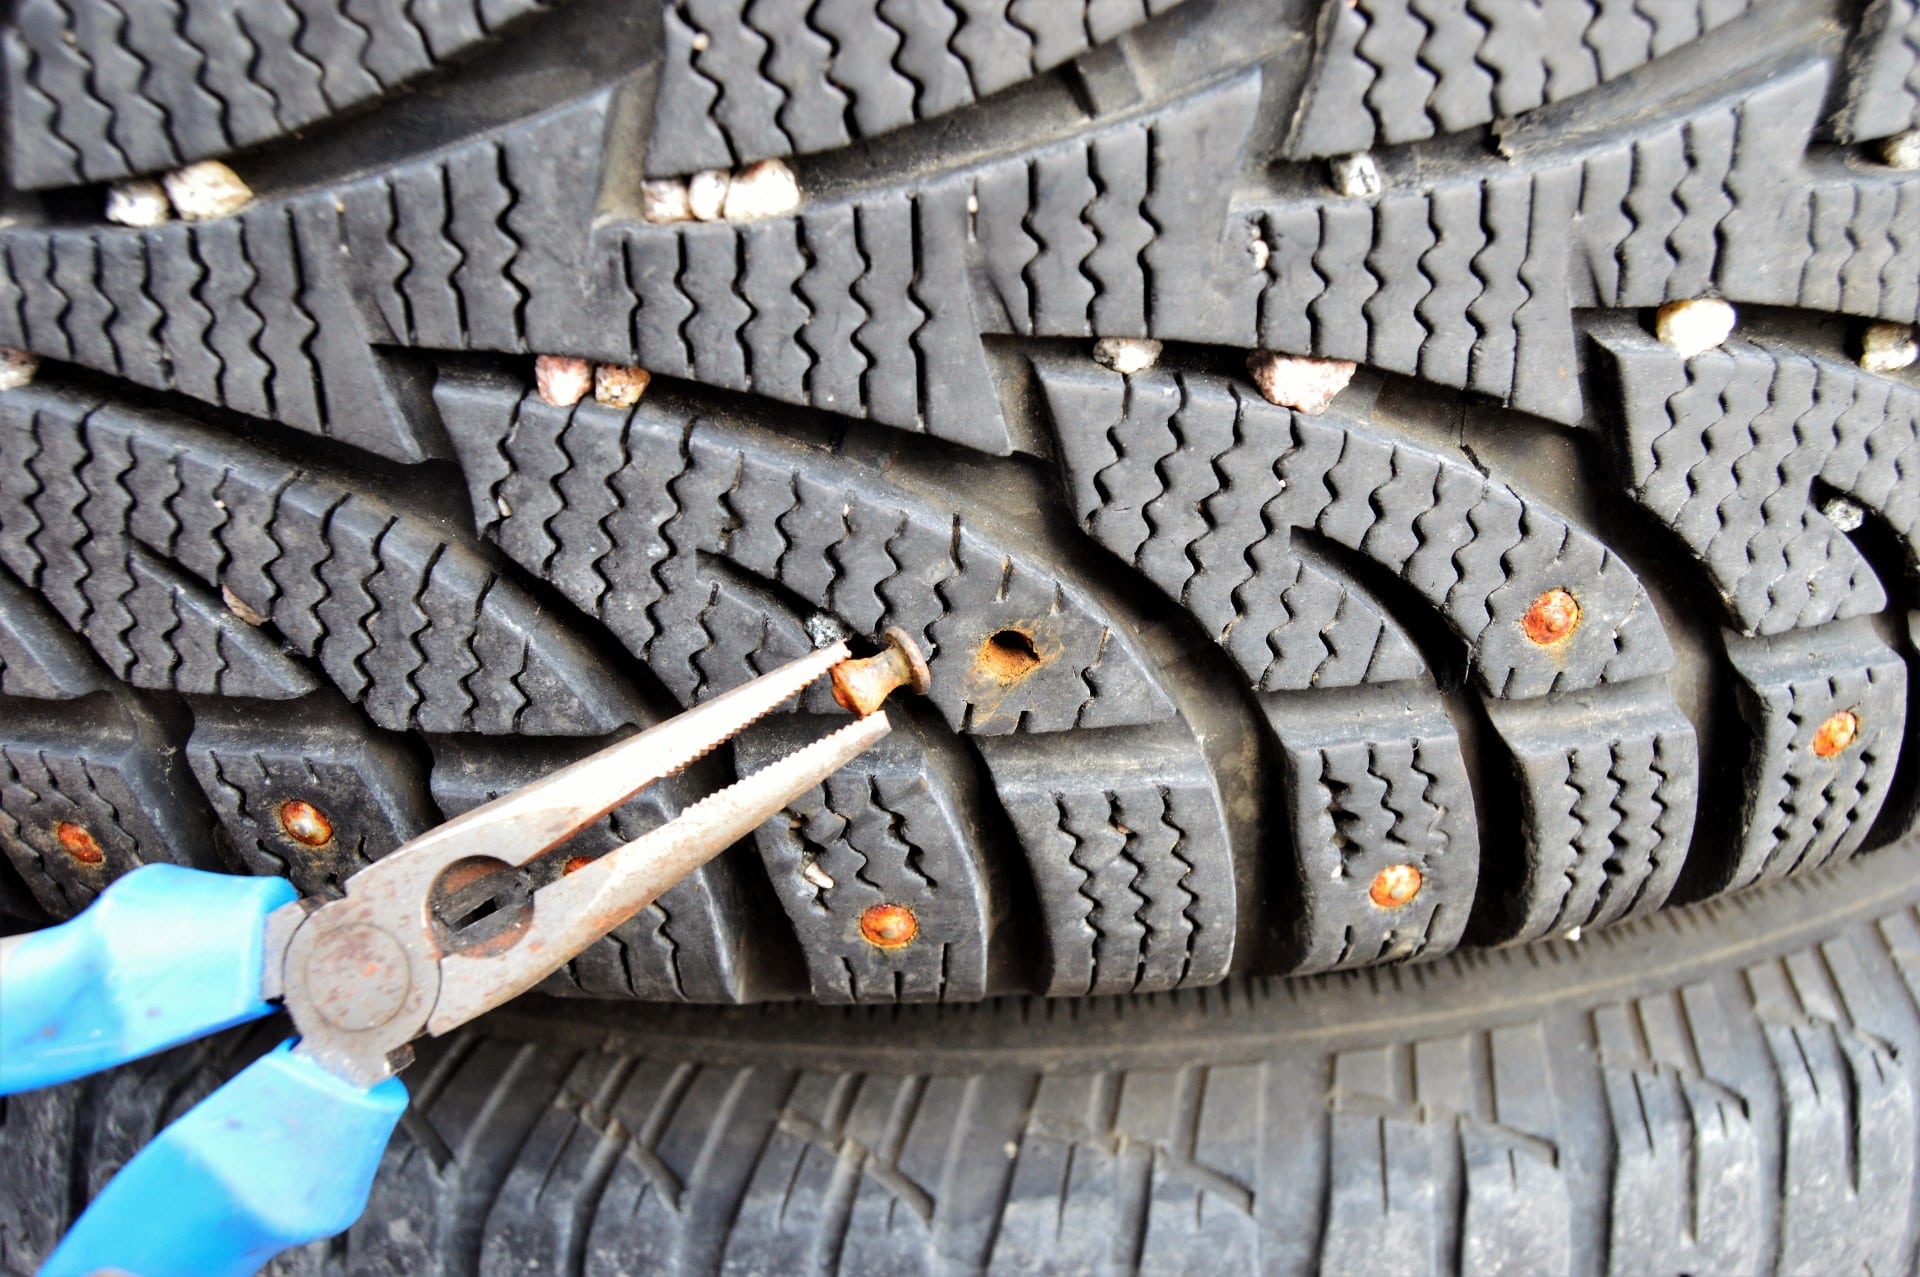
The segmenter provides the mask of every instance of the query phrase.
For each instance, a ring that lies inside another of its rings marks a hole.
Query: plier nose
[[[855,661],[845,641],[820,649],[425,833],[346,880],[344,898],[326,903],[297,901],[268,920],[268,973],[302,1033],[297,1050],[352,1081],[368,1086],[405,1065],[407,1043],[422,1034],[439,1035],[526,991],[695,869],[883,738],[891,725],[879,701],[903,683],[924,691],[927,668],[908,636],[895,629],[881,655]],[[854,722],[690,806],[671,822],[563,876],[518,903],[474,942],[455,935],[436,916],[435,901],[449,886],[509,874],[554,849],[650,784],[684,769],[827,674],[833,676],[837,699],[862,713]]]

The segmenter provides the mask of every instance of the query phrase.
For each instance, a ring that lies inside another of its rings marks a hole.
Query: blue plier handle
[[[368,1090],[293,1052],[290,1040],[248,1067],[150,1142],[107,1186],[41,1269],[42,1277],[83,1277],[105,1269],[140,1274],[250,1274],[282,1249],[346,1229],[363,1209],[384,1148],[408,1101],[404,1084],[389,1077]],[[94,1072],[277,1010],[263,995],[265,918],[297,894],[286,880],[227,876],[168,865],[149,865],[116,880],[84,913],[62,925],[0,943],[0,1094],[38,1087]]]
[[[222,1277],[253,1272],[281,1249],[342,1231],[362,1212],[385,1147],[408,1102],[396,1072],[411,1060],[411,1040],[444,1033],[527,990],[672,885],[858,755],[891,729],[878,700],[905,682],[925,691],[926,667],[906,637],[893,630],[887,653],[855,661],[843,642],[815,652],[423,834],[349,878],[339,900],[301,900],[285,880],[233,877],[164,865],[145,866],[116,881],[81,916],[54,928],[0,942],[0,1095],[71,1079],[286,1008],[297,1032],[159,1134],[107,1185],[44,1265],[41,1277],[76,1277],[108,1270],[144,1277]],[[435,915],[436,892],[528,864],[657,779],[680,770],[827,674],[857,720],[690,806],[670,823],[556,880],[476,939],[451,932]]]

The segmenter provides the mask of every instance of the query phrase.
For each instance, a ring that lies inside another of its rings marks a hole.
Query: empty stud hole
[[[981,646],[976,662],[977,666],[995,680],[1003,684],[1010,684],[1026,676],[1041,664],[1042,660],[1029,635],[1015,629],[1004,629],[989,636]]]

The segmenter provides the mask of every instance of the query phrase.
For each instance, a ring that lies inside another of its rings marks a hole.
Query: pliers
[[[144,1276],[250,1274],[282,1249],[342,1231],[363,1211],[384,1149],[408,1102],[397,1073],[411,1061],[414,1038],[443,1034],[526,990],[886,735],[891,725],[879,702],[901,684],[926,691],[927,667],[905,633],[891,629],[881,653],[856,661],[844,640],[823,648],[420,835],[347,879],[340,899],[298,899],[290,882],[150,864],[122,877],[71,922],[0,942],[0,1096],[90,1073],[285,1008],[296,1032],[160,1133],[99,1194],[47,1261],[41,1277],[115,1270]],[[512,875],[653,782],[684,768],[826,675],[855,721],[688,807],[669,823],[565,875],[469,928],[444,922],[501,875]]]

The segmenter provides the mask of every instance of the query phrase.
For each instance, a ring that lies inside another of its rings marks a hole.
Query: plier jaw
[[[415,1037],[444,1033],[529,989],[708,860],[879,741],[892,726],[878,703],[901,684],[925,691],[926,665],[909,637],[892,629],[882,654],[856,661],[844,641],[818,650],[417,837],[345,881],[343,898],[331,902],[295,901],[268,917],[265,985],[268,996],[282,998],[300,1034],[296,1051],[345,1079],[369,1087],[406,1066]],[[479,942],[467,942],[437,921],[435,901],[462,881],[515,872],[656,781],[685,768],[826,675],[833,675],[835,698],[861,718],[690,806],[671,822],[532,892]]]

